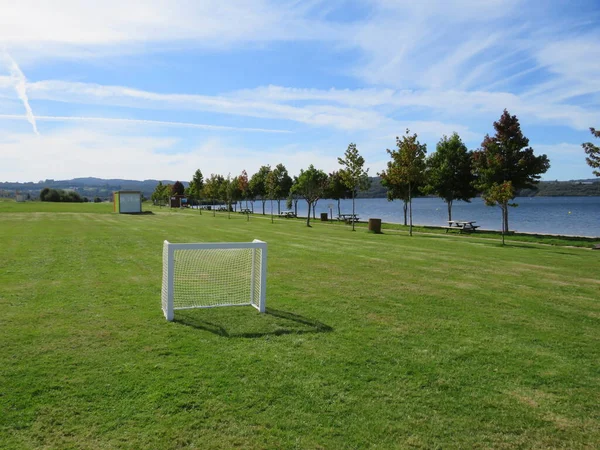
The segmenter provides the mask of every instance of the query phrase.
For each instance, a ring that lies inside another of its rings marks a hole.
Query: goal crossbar
[[[267,244],[259,239],[251,242],[205,243],[171,243],[165,240],[163,246],[162,308],[166,319],[172,322],[175,310],[229,306],[253,306],[262,313],[266,307],[266,278]]]

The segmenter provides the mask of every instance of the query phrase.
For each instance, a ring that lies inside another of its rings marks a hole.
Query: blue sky
[[[440,136],[457,131],[470,149],[476,149],[505,108],[517,115],[535,153],[548,155],[552,165],[544,180],[591,178],[580,143],[593,140],[588,127],[600,127],[600,5],[597,1],[539,2],[508,0],[406,1],[402,0],[212,1],[179,2],[164,0],[91,2],[68,0],[45,2],[23,0],[0,6],[0,181],[32,181],[89,176],[136,179],[156,178],[189,180],[198,167],[204,173],[239,174],[243,168],[253,174],[260,165],[284,163],[293,174],[311,164],[331,172],[350,142],[356,143],[373,175],[385,167],[387,152],[406,128],[416,132],[432,153]]]

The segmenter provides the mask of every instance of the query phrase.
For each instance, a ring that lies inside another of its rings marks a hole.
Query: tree
[[[298,181],[298,177],[294,176],[286,204],[287,208],[291,209],[293,203],[295,217],[296,216],[297,218],[298,211],[297,207],[299,199],[301,198],[297,191],[295,187]]]
[[[271,205],[271,219],[272,223],[274,222],[273,217],[273,198],[277,195],[278,187],[278,181],[276,171],[272,171],[268,173],[266,181],[267,193],[270,199]]]
[[[407,188],[407,193],[409,216],[409,235],[412,236],[412,198],[416,188],[424,182],[426,165],[425,159],[426,153],[426,144],[420,144],[417,138],[417,134],[410,135],[410,131],[407,129],[405,134],[402,138],[398,137],[396,139],[397,150],[386,150],[393,160],[387,163],[387,170],[379,174],[391,189],[399,192],[404,184]]]
[[[515,195],[511,181],[507,181],[500,184],[494,183],[484,194],[484,200],[488,206],[500,206],[502,213],[502,224],[501,228],[502,240],[502,245],[505,246],[505,234],[508,230],[505,228],[506,226],[504,218],[506,208],[511,205],[508,203]]]
[[[262,202],[263,215],[265,215],[265,206],[267,191],[266,182],[268,173],[272,171],[269,165],[259,167],[258,172],[253,175],[250,180],[249,184],[253,194],[256,197],[260,197]]]
[[[388,189],[387,192],[387,200],[391,202],[395,200],[395,199],[399,199],[403,201],[403,208],[404,226],[408,226],[408,218],[407,220],[408,211],[409,193],[408,184],[403,183],[393,184],[388,177],[387,171],[384,171],[379,174],[381,177],[381,184]],[[419,187],[413,187],[413,193]],[[388,171],[391,163],[388,162]]]
[[[248,208],[249,181],[248,176],[246,170],[242,170],[241,174],[238,177],[238,185],[241,194],[240,207],[241,209],[242,205],[241,200],[246,200],[246,208]]]
[[[300,173],[295,183],[292,188],[293,193],[297,194],[306,200],[308,205],[307,222],[307,226],[310,227],[310,217],[311,207],[324,193],[327,181],[327,175],[322,170],[318,170],[311,164],[306,171],[301,169]]]
[[[160,180],[151,196],[151,199],[155,205],[158,204],[160,208],[161,207],[163,202],[168,195],[167,188]]]
[[[40,200],[44,202],[82,202],[84,201],[80,194],[76,192],[71,190],[67,191],[60,189],[55,189],[45,187],[40,193]]]
[[[325,197],[337,200],[338,214],[338,218],[341,214],[340,200],[347,198],[350,196],[349,190],[345,184],[339,171],[335,171],[329,174]]]
[[[586,160],[587,164],[591,167],[596,169],[600,169],[600,147],[597,146],[590,142],[582,144],[582,145],[587,155]],[[590,131],[595,138],[600,138],[600,130],[596,130],[595,128],[590,128]],[[594,170],[593,173],[595,176],[600,177],[600,170]]]
[[[230,205],[231,199],[230,201],[231,187],[231,178],[229,173],[227,177],[222,179],[219,185],[218,193],[218,197],[225,206],[229,214],[231,209]]]
[[[228,218],[230,219],[231,207],[233,192],[234,188],[233,187],[233,181],[231,178],[230,174],[228,174],[221,186],[221,198],[223,199],[227,209],[228,214]]]
[[[172,195],[183,195],[185,190],[185,189],[184,185],[179,181],[177,181],[172,185],[170,193]]]
[[[189,191],[192,197],[197,200],[199,212],[201,215],[200,201],[204,187],[204,181],[202,173],[199,168],[195,172],[193,177],[189,184]]]
[[[216,216],[215,200],[221,198],[222,185],[224,182],[223,176],[216,174],[211,174],[210,178],[205,181],[204,192],[207,197],[211,200],[213,212],[213,216]]]
[[[274,193],[272,197],[276,199],[278,204],[278,214],[282,213],[280,205],[281,200],[288,197],[290,190],[292,186],[293,182],[292,178],[290,177],[286,168],[283,164],[278,164],[273,171],[275,175],[276,188]]]
[[[546,155],[535,156],[533,150],[529,145],[529,140],[522,134],[519,122],[516,116],[511,116],[505,108],[500,120],[494,123],[496,134],[492,137],[486,135],[481,145],[482,148],[473,154],[473,169],[477,179],[475,186],[482,192],[485,197],[494,185],[501,185],[510,180],[512,187],[513,199],[519,189],[534,188],[543,173],[549,169],[550,164]],[[519,206],[515,203],[508,205],[508,199],[502,207],[504,226],[505,231],[509,231],[508,220],[508,206]]]
[[[472,171],[472,152],[469,152],[457,133],[453,133],[451,137],[443,136],[436,146],[436,152],[427,158],[427,184],[424,189],[426,193],[432,193],[440,197],[448,204],[448,221],[452,220],[452,207],[454,199],[468,202],[477,195],[477,190],[474,185],[476,179]]]
[[[350,143],[344,155],[344,158],[338,158],[338,163],[343,166],[343,169],[339,171],[343,181],[347,188],[351,190],[352,198],[352,230],[355,231],[355,223],[354,219],[355,213],[355,198],[357,191],[369,189],[370,183],[368,176],[368,169],[363,169],[365,161],[363,157],[359,153],[355,143]]]
[[[230,210],[233,203],[234,209],[232,210],[237,211],[237,202],[240,201],[241,203],[242,193],[239,182],[239,177],[237,176],[230,180],[230,183],[228,189],[228,193],[230,201]]]

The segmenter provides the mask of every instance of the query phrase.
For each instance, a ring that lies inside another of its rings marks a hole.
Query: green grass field
[[[514,242],[502,248],[496,240],[438,234],[387,232],[381,236],[316,221],[310,230],[300,221],[270,221],[263,218],[204,214],[154,209],[154,214],[132,216],[112,214],[110,204],[58,205],[0,202],[0,363],[0,448],[182,448],[472,448],[599,448],[600,435],[600,251]],[[248,307],[176,312],[176,322],[166,323],[160,307],[162,242],[245,241],[256,238],[269,242],[267,315]]]

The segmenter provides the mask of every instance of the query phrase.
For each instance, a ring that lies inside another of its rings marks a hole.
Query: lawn
[[[380,236],[316,221],[311,229],[299,221],[241,217],[155,209],[153,214],[134,216],[112,214],[110,204],[63,205],[0,203],[0,362],[0,448],[333,448],[480,448],[599,448],[600,440],[600,251],[513,242],[504,248],[495,240],[440,234],[386,232]],[[257,238],[269,243],[267,315],[247,306],[176,312],[176,322],[165,322],[160,306],[162,242],[247,241]]]

